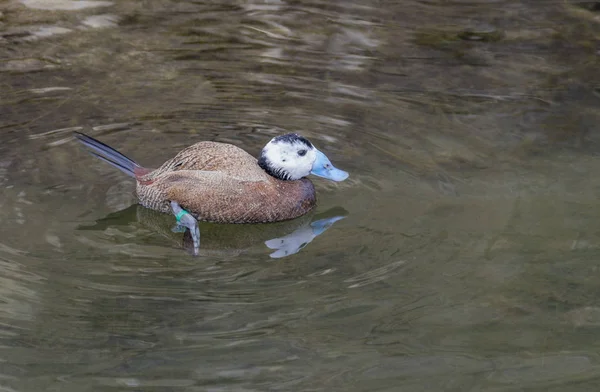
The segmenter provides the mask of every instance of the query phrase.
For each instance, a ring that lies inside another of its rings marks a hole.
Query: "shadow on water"
[[[0,2],[0,264],[0,391],[275,391],[583,391],[599,390],[600,369],[596,335],[600,324],[600,280],[597,264],[600,253],[600,133],[599,13],[596,1],[382,1],[260,0],[211,2],[162,0],[134,1],[15,0]],[[72,131],[85,131],[153,168],[194,142],[205,140],[233,143],[255,156],[272,136],[286,132],[300,132],[351,175],[347,181],[335,184],[315,179],[319,205],[314,215],[276,225],[238,227],[202,225],[202,257],[191,257],[183,251],[190,238],[170,232],[174,218],[136,207],[131,179],[86,155],[72,140]],[[295,255],[276,260],[282,250]]]

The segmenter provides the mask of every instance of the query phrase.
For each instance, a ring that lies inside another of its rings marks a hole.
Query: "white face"
[[[263,148],[259,164],[268,172],[278,178],[288,180],[296,180],[308,176],[312,169],[317,156],[316,149],[306,139],[295,136],[289,137],[279,137],[273,139]],[[266,165],[268,169],[264,167]]]

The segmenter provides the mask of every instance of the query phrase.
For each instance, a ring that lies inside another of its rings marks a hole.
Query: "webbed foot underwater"
[[[184,149],[157,169],[145,168],[102,142],[81,133],[75,133],[78,140],[89,149],[92,154],[136,179],[136,193],[139,203],[147,208],[175,215],[178,222],[196,233],[197,227],[190,217],[203,221],[221,223],[266,223],[293,219],[308,213],[316,204],[316,195],[314,186],[307,176],[311,174],[334,181],[342,181],[348,178],[348,173],[334,167],[325,154],[316,149],[312,143],[305,138],[296,134],[287,134],[273,138],[263,149],[258,160],[240,148],[230,144],[204,141],[194,144]],[[199,233],[194,238],[195,248],[199,247]]]

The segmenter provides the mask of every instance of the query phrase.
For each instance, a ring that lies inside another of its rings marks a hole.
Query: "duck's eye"
[[[305,156],[307,152],[307,150],[305,149],[301,149],[303,150],[299,150],[298,153],[299,156]]]

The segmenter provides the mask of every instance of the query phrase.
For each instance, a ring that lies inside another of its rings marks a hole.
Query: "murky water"
[[[598,2],[480,1],[166,1],[124,1],[13,0],[0,3],[0,390],[9,391],[579,391],[599,389],[598,335],[600,326],[600,138],[600,18]],[[256,226],[202,225],[202,255],[192,258],[185,249],[190,239],[169,231],[175,219],[134,206],[133,186],[129,178],[84,153],[71,137],[72,130],[80,130],[115,146],[144,165],[156,166],[186,146],[202,139],[233,143],[256,155],[273,135],[296,130],[309,138],[338,165],[352,174],[348,181],[337,184],[315,179],[320,205],[315,213],[290,223]],[[289,255],[278,258],[276,240],[284,238]],[[313,230],[312,222],[332,219],[326,231]]]

